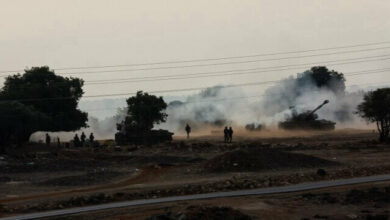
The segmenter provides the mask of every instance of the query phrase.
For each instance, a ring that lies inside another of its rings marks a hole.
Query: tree
[[[364,118],[368,121],[376,124],[380,135],[379,139],[381,142],[386,141],[389,135],[390,127],[390,88],[383,88],[373,91],[369,92],[364,96],[364,100],[359,106],[358,104],[357,112],[360,116]]]
[[[32,117],[38,114],[46,119],[45,121],[32,119],[28,119],[28,123],[36,121],[36,125],[25,124],[30,128],[29,130],[30,134],[36,131],[42,130],[47,131],[71,131],[76,130],[82,127],[86,127],[87,113],[80,111],[77,107],[79,101],[83,94],[82,85],[83,87],[83,80],[76,78],[71,78],[55,75],[54,71],[50,70],[48,66],[36,67],[26,70],[23,75],[19,74],[8,76],[4,82],[4,86],[0,92],[0,102],[5,103],[16,100],[18,104],[12,104],[8,103],[12,108],[17,107],[23,110],[25,117]],[[18,116],[14,114],[11,110],[9,113],[15,121]],[[4,120],[4,116],[0,122],[0,127]],[[22,140],[26,140],[26,134]],[[0,108],[5,107],[3,104]]]
[[[165,122],[167,115],[164,111],[167,107],[167,105],[164,101],[162,97],[157,97],[153,95],[149,95],[148,93],[143,93],[142,91],[138,91],[136,95],[127,99],[128,109],[128,113],[124,123],[127,125],[131,125],[137,127],[140,131],[144,131],[152,129],[154,124],[158,124],[162,122]]]
[[[305,86],[308,80],[314,82],[315,85],[319,88],[326,88],[332,91],[337,94],[338,93],[343,93],[345,90],[345,80],[344,75],[333,70],[329,71],[327,67],[323,66],[315,66],[301,74],[299,74],[297,80],[298,82],[298,86]]]
[[[5,102],[0,102],[0,146],[6,144],[15,143],[20,144],[29,139],[29,138],[32,133],[41,129],[47,125],[50,119],[44,114],[35,110],[34,108],[24,105],[19,102],[15,101],[7,101]]]

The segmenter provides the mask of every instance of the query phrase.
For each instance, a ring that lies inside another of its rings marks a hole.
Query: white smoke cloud
[[[186,102],[173,102],[169,104],[166,111],[168,115],[167,122],[156,127],[166,128],[177,133],[183,133],[186,123],[190,124],[194,131],[205,126],[229,126],[237,124],[242,124],[253,121],[253,114],[255,111],[254,106],[245,98],[246,96],[245,92],[240,88],[236,87],[230,87],[217,86],[206,89],[195,95],[187,97]]]
[[[89,116],[88,119],[88,127],[81,129],[77,131],[71,132],[36,132],[30,136],[30,141],[41,142],[45,142],[45,137],[46,133],[50,135],[52,142],[56,142],[58,137],[61,142],[67,142],[73,140],[75,134],[81,135],[82,132],[84,132],[88,138],[92,132],[96,140],[110,139],[114,139],[114,135],[117,130],[115,125],[123,120],[126,112],[126,108],[118,108],[116,116],[106,117],[105,119],[101,120],[95,117]]]
[[[155,126],[155,128],[167,129],[178,134],[183,134],[186,123],[190,124],[194,133],[208,127],[212,129],[216,126],[238,126],[244,128],[246,124],[264,125],[269,128],[277,128],[278,123],[285,120],[292,115],[291,106],[298,113],[314,109],[325,100],[331,101],[316,112],[320,119],[330,120],[336,122],[336,128],[367,128],[367,123],[355,114],[357,105],[362,102],[364,93],[361,89],[354,87],[352,92],[348,92],[341,88],[339,82],[332,83],[327,87],[318,87],[311,79],[303,77],[297,80],[301,75],[298,74],[297,78],[292,76],[283,80],[268,88],[263,95],[246,94],[243,89],[239,87],[223,86],[217,86],[211,87],[196,94],[187,97],[182,101],[171,101],[166,110],[168,116],[166,122]],[[122,121],[126,114],[126,110],[122,109],[114,116],[103,119],[98,119],[93,117],[89,117],[88,128],[77,131],[79,136],[83,130],[88,136],[92,131],[95,135],[96,139],[113,139],[116,132],[116,124]],[[76,132],[53,132],[49,134],[53,137],[60,137],[62,141],[67,141],[71,140]],[[44,141],[45,132],[37,132],[30,139]]]
[[[336,82],[332,82],[326,87],[318,87],[313,80],[307,77],[300,77],[303,75],[299,73],[297,77],[289,77],[274,85],[267,89],[265,93],[252,101],[244,97],[251,97],[238,87],[230,87],[216,86],[205,90],[195,95],[189,96],[184,103],[177,102],[171,103],[166,111],[168,115],[167,122],[157,127],[165,128],[171,130],[177,133],[183,133],[185,124],[189,122],[191,126],[196,128],[212,124],[227,126],[233,125],[243,127],[249,123],[261,124],[271,128],[276,128],[279,122],[283,121],[292,115],[291,106],[299,113],[313,109],[322,104],[325,99],[331,102],[316,112],[319,116],[319,119],[324,119],[336,122],[337,128],[354,127],[361,127],[366,126],[365,122],[355,114],[357,105],[363,100],[364,93],[361,91],[349,93],[344,91],[344,83]]]

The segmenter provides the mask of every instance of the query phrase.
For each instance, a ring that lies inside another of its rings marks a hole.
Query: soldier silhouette
[[[94,140],[94,136],[92,132],[89,137],[89,139],[92,145],[93,145]]]
[[[191,128],[187,123],[185,128],[187,135],[187,139],[189,139],[190,131],[191,133]]]
[[[233,131],[232,127],[229,127],[228,132],[228,137],[230,144],[232,141],[233,135]]]
[[[73,142],[75,147],[80,147],[81,143],[79,138],[77,134],[76,133],[73,139]]]
[[[86,138],[86,136],[84,132],[83,131],[80,137],[81,142],[81,146],[84,146]]]
[[[46,134],[46,140],[45,141],[47,146],[50,146],[51,138],[49,134],[47,132]]]
[[[228,143],[229,137],[228,131],[229,133],[228,127],[225,127],[224,130],[224,140],[225,144],[227,141]]]

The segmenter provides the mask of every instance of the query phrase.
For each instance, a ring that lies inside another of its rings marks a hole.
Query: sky
[[[0,75],[9,75],[29,67],[47,65],[54,69],[97,66],[128,65],[172,61],[206,59],[264,54],[338,47],[390,41],[390,1],[386,0],[226,0],[168,0],[114,0],[0,0]],[[326,61],[390,55],[390,43],[370,46],[334,50],[339,51],[362,50],[358,52],[308,57],[298,57],[304,54],[282,54],[271,56],[176,64],[150,65],[87,69],[56,70],[56,73],[82,78],[86,81],[85,96],[98,96],[108,94],[126,94],[109,97],[83,98],[83,109],[96,108],[92,101],[110,99],[109,104],[115,106],[125,105],[124,98],[139,90],[156,91],[177,89],[200,88],[218,85],[241,84],[277,80],[302,72],[311,66],[278,71],[210,77],[130,82],[120,82],[127,78],[193,74],[198,73],[313,63],[322,64]],[[341,65],[326,65],[331,69],[346,73],[376,69],[390,68],[390,60],[375,61]],[[357,85],[373,85],[390,83],[390,72],[384,72],[346,77],[348,86]],[[156,67],[165,67],[195,64],[209,64],[225,62],[255,60],[282,57],[293,57],[288,59],[180,68],[150,69]],[[249,95],[260,94],[270,85],[259,85],[242,87]],[[178,98],[198,91],[192,90],[177,92],[154,93]],[[89,84],[90,80],[116,80],[116,83]],[[92,115],[110,115],[114,110],[108,110],[104,113],[97,110]],[[308,53],[319,54],[334,52],[333,50]],[[119,72],[101,72],[113,70],[122,70]]]

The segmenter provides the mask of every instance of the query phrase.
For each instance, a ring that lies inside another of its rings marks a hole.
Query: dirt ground
[[[174,142],[151,146],[102,146],[98,148],[64,148],[37,146],[27,146],[23,153],[14,152],[10,155],[0,155],[0,216],[6,216],[18,213],[25,213],[128,200],[146,198],[155,198],[169,196],[267,187],[330,179],[334,179],[390,173],[390,145],[376,142],[377,135],[371,131],[351,130],[337,130],[332,132],[320,133],[311,133],[307,132],[291,133],[253,132],[248,135],[237,133],[232,143],[223,143],[220,135],[208,135],[192,137],[188,140],[182,137],[175,137]],[[323,217],[320,209],[335,209],[339,206],[332,204],[320,205],[304,200],[291,200],[296,197],[283,197],[268,200],[252,197],[240,201],[241,198],[216,200],[216,207],[222,204],[243,210],[251,215],[257,210],[261,210],[261,216],[267,213],[261,207],[274,207],[266,219],[284,219],[276,216],[279,211],[283,213],[302,210],[300,218],[313,218],[314,214],[303,215],[305,205],[318,206],[318,217]],[[244,204],[247,199],[247,209],[232,204],[235,200],[239,204]],[[170,205],[173,207],[186,208],[187,203]],[[148,209],[148,213],[154,213],[153,209]],[[299,205],[290,207],[290,203]],[[257,203],[254,199],[260,199]]]

